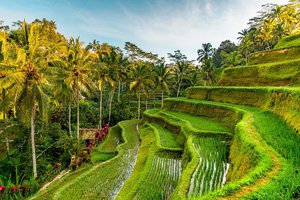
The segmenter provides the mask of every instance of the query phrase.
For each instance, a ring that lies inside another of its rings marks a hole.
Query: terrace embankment
[[[300,88],[276,87],[192,87],[187,90],[187,97],[193,99],[204,100],[208,100],[218,102],[232,103],[233,104],[254,106],[274,113],[282,117],[295,131],[300,132]]]
[[[300,59],[299,61],[300,50],[299,35],[286,38],[279,42],[277,48],[270,50],[257,52],[250,55],[249,62],[244,66],[231,67],[224,69],[222,73],[221,78],[218,83],[218,85],[223,86],[300,86]]]

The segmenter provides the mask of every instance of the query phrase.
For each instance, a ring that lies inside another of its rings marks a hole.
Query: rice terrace
[[[21,199],[40,200],[62,199],[67,200],[168,200],[199,199],[208,200],[219,199],[300,200],[300,2],[296,0],[251,0],[247,1],[187,0],[157,0],[67,1],[10,0],[1,2],[0,11],[0,200],[17,200]]]

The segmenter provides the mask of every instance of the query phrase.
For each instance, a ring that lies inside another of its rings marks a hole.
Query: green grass
[[[300,50],[300,46],[289,46],[289,47],[281,49],[276,49],[261,51],[250,54],[249,63],[251,65],[257,64],[270,63],[274,62],[291,60],[298,59],[299,57]]]
[[[286,37],[280,40],[276,45],[274,49],[279,49],[291,47],[300,46],[300,34],[296,34],[298,35],[294,35]]]
[[[256,64],[255,65],[243,66],[227,68],[223,71],[221,78],[218,85],[227,86],[271,86],[294,86],[299,85],[299,81],[298,77],[300,72],[300,64],[299,55],[297,57],[291,60],[282,60],[276,61],[276,59],[272,60],[272,63]],[[300,54],[300,49],[298,54]]]
[[[69,177],[72,176],[72,179],[67,177],[60,180],[60,186],[50,192],[52,193],[42,197],[38,195],[35,197],[38,199],[51,199],[55,198],[72,199],[75,197],[78,199],[92,199],[113,198],[118,193],[122,186],[124,182],[130,175],[132,171],[136,158],[138,150],[139,143],[139,139],[137,133],[136,126],[138,122],[137,120],[132,120],[118,123],[121,129],[118,130],[122,131],[122,136],[125,142],[117,146],[118,155],[111,159],[101,163],[86,168],[75,176],[72,172]],[[77,171],[74,172],[76,175]]]
[[[209,100],[219,102],[225,102],[244,105],[248,105],[258,107],[264,110],[270,111],[280,116],[294,129],[300,132],[300,125],[299,121],[300,117],[299,106],[300,91],[300,87],[223,87],[217,86],[219,87],[192,87],[188,89],[187,96],[190,98],[202,100],[206,99],[209,93]]]
[[[180,154],[176,154],[173,152],[169,152],[163,151],[165,152],[157,152],[154,156],[149,170],[144,180],[140,184],[136,195],[134,199],[143,200],[153,199],[160,200],[168,199],[171,195],[177,184],[181,173],[181,159]]]
[[[209,120],[205,118],[188,114],[189,113],[175,112],[167,109],[171,108],[168,108],[163,110],[155,109],[148,110],[144,112],[144,119],[149,121],[153,123],[157,123],[173,132],[178,134],[182,132],[183,128],[187,129],[189,130],[187,134],[205,135],[210,136],[214,135],[219,137],[220,136],[231,137],[232,130],[224,125],[219,123],[212,120]]]
[[[141,182],[147,174],[148,168],[150,168],[152,160],[156,151],[159,149],[156,145],[156,140],[155,134],[153,128],[147,124],[140,126],[139,127],[141,143],[138,154],[136,163],[134,167],[133,171],[129,179],[127,179],[119,193],[116,197],[116,200],[130,200],[134,197]]]
[[[252,199],[291,199],[300,194],[299,193],[300,178],[299,171],[299,160],[300,158],[299,154],[300,148],[299,150],[300,142],[299,135],[294,131],[280,118],[271,113],[262,111],[256,108],[241,105],[237,105],[228,103],[210,102],[184,98],[178,98],[169,101],[187,102],[185,103],[211,105],[229,107],[233,109],[237,109],[252,114],[255,120],[254,123],[260,136],[270,147],[266,147],[271,151],[275,151],[279,153],[278,155],[281,161],[282,169],[278,175],[272,178],[268,184],[261,186],[258,192],[250,193],[247,198]],[[230,193],[231,193],[244,184],[253,184],[255,179],[264,175],[266,171],[263,169],[268,169],[270,165],[266,165],[265,161],[260,163],[256,169],[249,172],[248,175],[243,178],[244,181],[233,182],[227,185],[222,189],[203,197],[205,199],[215,198],[218,196],[225,196]],[[251,142],[251,137],[246,138],[246,140]],[[260,170],[260,173],[255,173]]]
[[[121,131],[119,127],[117,126],[111,128],[108,135],[106,139],[96,147],[94,149],[92,154],[91,155],[91,159],[92,163],[101,162],[108,160],[112,158],[117,155],[117,152],[116,147],[120,144],[124,142],[122,138]]]
[[[174,116],[177,118],[188,121],[193,127],[199,130],[209,131],[222,132],[231,132],[231,129],[222,124],[216,122],[205,118],[192,115],[191,115],[187,113],[177,112],[169,110],[162,110],[161,113],[163,113]]]
[[[158,132],[159,133],[161,146],[169,148],[182,148],[183,146],[183,144],[181,138],[176,134],[175,134],[164,128],[158,124],[154,123],[151,123],[156,129]]]
[[[229,166],[227,158],[227,151],[228,143],[217,138],[213,138],[195,137],[193,143],[194,147],[195,147],[200,158],[199,163],[196,170],[194,171],[189,190],[188,196],[193,198],[201,196],[214,190],[219,189],[225,184],[226,178],[226,174],[228,170]]]
[[[270,199],[293,199],[300,198],[300,136],[289,128],[287,124],[283,120],[269,112],[255,111],[255,124],[259,130],[264,140],[278,152],[285,160],[282,172],[278,176],[273,178],[271,182],[266,186],[262,188],[258,191],[248,196],[247,198]]]

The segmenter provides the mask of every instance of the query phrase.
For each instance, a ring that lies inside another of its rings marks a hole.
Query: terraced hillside
[[[271,51],[259,52],[251,55],[249,65],[229,68],[224,71],[217,87],[194,87],[187,89],[187,98],[175,98],[167,99],[162,110],[149,110],[144,113],[144,121],[153,124],[159,124],[170,132],[184,136],[184,150],[182,154],[182,169],[179,181],[171,196],[171,199],[279,199],[300,199],[300,138],[299,134],[300,128],[300,97],[300,64],[299,60],[300,47],[297,43],[299,36],[292,38],[286,38],[278,44],[277,48]]]
[[[221,79],[218,85],[225,86],[300,86],[300,41],[300,35],[295,35],[285,38],[278,43],[276,47],[272,50],[257,52],[250,55],[250,59],[247,66],[232,67],[228,68],[223,71]]]
[[[166,99],[163,109],[156,109],[146,110],[141,121],[134,120],[121,122],[111,130],[106,141],[99,146],[92,154],[92,162],[65,176],[51,185],[45,190],[39,192],[33,199],[103,199],[116,199],[120,200],[141,199],[252,199],[300,199],[300,89],[299,84],[300,78],[300,46],[295,46],[293,40],[286,38],[275,50],[256,53],[252,55],[248,66],[235,67],[224,70],[219,86],[209,87],[193,87],[188,89],[186,97]]]

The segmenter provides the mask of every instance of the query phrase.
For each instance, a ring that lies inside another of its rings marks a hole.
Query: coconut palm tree
[[[209,43],[205,43],[203,44],[202,45],[202,49],[198,49],[197,54],[198,52],[198,56],[197,60],[200,62],[204,62],[210,58],[213,54],[214,51],[211,44]]]
[[[242,41],[248,33],[248,29],[244,29],[241,31],[237,33],[240,35],[237,39],[240,41]]]
[[[224,68],[228,67],[232,67],[243,64],[245,60],[241,54],[237,51],[232,51],[234,52],[226,53],[222,52],[222,56],[225,58],[222,63],[222,67]]]
[[[110,88],[114,88],[115,82],[110,73],[110,67],[108,63],[111,50],[110,46],[106,44],[104,44],[100,45],[98,41],[94,40],[93,42],[89,44],[87,48],[91,49],[94,53],[96,56],[96,61],[95,59],[96,64],[94,65],[94,69],[96,76],[96,77],[98,84],[98,88],[100,96],[99,107],[99,129],[103,128],[102,127],[103,115],[103,87],[106,83],[109,87]],[[111,99],[112,93],[112,91],[109,96],[109,100]],[[110,120],[110,111],[109,113],[109,122]]]
[[[147,64],[141,61],[137,63],[137,64],[133,70],[133,80],[130,84],[130,90],[133,91],[133,89],[136,93],[138,98],[138,119],[140,119],[141,100],[141,94],[143,90],[146,91],[149,86],[154,85],[153,79],[150,73],[149,72]]]
[[[170,93],[168,83],[171,78],[170,69],[164,64],[166,63],[162,63],[160,64],[155,66],[154,69],[155,74],[156,82],[160,84],[157,85],[160,87],[161,93],[161,108],[163,108],[164,100],[164,93],[165,91],[168,95]]]
[[[67,45],[67,49],[65,53],[63,53],[51,61],[51,65],[55,66],[57,70],[57,75],[58,79],[55,87],[59,89],[53,94],[58,94],[65,101],[69,102],[69,131],[71,135],[71,106],[74,99],[77,107],[77,114],[76,131],[77,139],[79,140],[80,119],[79,117],[80,111],[79,104],[80,98],[82,98],[84,93],[89,93],[95,86],[95,85],[89,76],[92,70],[94,64],[93,59],[93,55],[89,52],[87,48],[83,48],[83,43],[79,41],[79,37],[75,39],[71,37]]]
[[[18,48],[17,58],[15,62],[17,69],[13,72],[7,75],[2,81],[2,86],[4,87],[8,85],[16,85],[17,90],[13,91],[19,94],[18,103],[19,113],[20,119],[26,124],[30,124],[31,130],[32,166],[33,164],[33,176],[37,177],[35,138],[35,121],[37,109],[38,109],[40,117],[45,120],[47,119],[48,97],[43,90],[43,85],[48,83],[46,77],[46,75],[43,70],[47,67],[47,63],[43,55],[45,55],[47,50],[47,42],[42,39],[38,26],[35,24],[28,25],[24,19],[21,29],[19,29],[19,36],[17,43],[19,47]]]
[[[175,73],[175,77],[177,78],[177,90],[176,97],[179,97],[180,92],[183,81],[184,78],[188,77],[188,76],[191,71],[190,66],[190,62],[185,60],[181,60],[183,61],[178,61],[175,65],[173,73]]]

